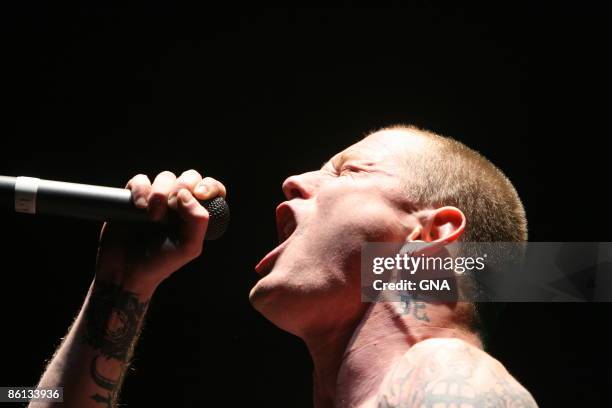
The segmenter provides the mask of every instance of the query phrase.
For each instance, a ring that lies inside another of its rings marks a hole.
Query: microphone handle
[[[147,210],[138,208],[133,204],[131,190],[118,188],[54,181],[28,177],[14,177],[0,176],[0,210],[10,210],[22,213],[56,215],[89,220],[110,221],[151,222]],[[206,239],[210,240],[220,237],[225,231],[229,222],[229,208],[222,197],[217,197],[212,199],[199,202],[210,212],[210,219]]]
[[[124,189],[55,181],[26,177],[12,177],[0,176],[0,194],[3,208],[12,206],[14,211],[21,213],[55,215],[84,219],[103,221],[148,221],[147,211],[133,206],[130,190]]]

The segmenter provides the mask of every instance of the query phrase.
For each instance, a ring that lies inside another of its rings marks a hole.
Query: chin
[[[249,300],[253,307],[268,320],[281,329],[297,336],[302,335],[305,315],[303,304],[304,299],[300,299],[300,294],[285,285],[278,279],[271,279],[270,275],[259,280],[256,285],[251,289],[249,296]]]
[[[278,299],[279,292],[283,290],[275,284],[273,279],[270,279],[270,273],[260,279],[251,290],[249,294],[249,300],[255,309],[267,317],[266,311],[278,307]]]
[[[262,288],[261,281],[260,279],[251,290],[249,294],[249,300],[253,307],[257,310],[261,312],[260,307],[265,301],[266,295],[266,290]]]

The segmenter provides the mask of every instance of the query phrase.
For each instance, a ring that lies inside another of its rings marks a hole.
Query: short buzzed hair
[[[467,219],[465,232],[460,240],[467,242],[522,242],[527,240],[527,222],[523,205],[516,190],[504,173],[478,152],[453,139],[410,125],[394,125],[380,130],[401,130],[425,137],[430,141],[433,150],[417,157],[408,157],[409,178],[406,187],[411,200],[419,208],[438,208],[444,206],[454,206],[463,211]]]
[[[405,187],[412,203],[419,209],[453,206],[461,210],[466,217],[465,231],[459,240],[469,244],[461,246],[462,255],[473,255],[473,242],[527,242],[527,222],[524,208],[516,190],[504,173],[478,152],[453,139],[410,125],[394,125],[380,130],[399,130],[426,138],[432,149],[420,154],[410,154],[407,158],[408,173]],[[486,302],[473,302],[474,313],[467,324],[477,331],[486,346],[495,327],[504,303]],[[464,283],[480,293],[482,289],[474,275],[466,274]],[[487,265],[494,267],[496,262],[492,256]]]

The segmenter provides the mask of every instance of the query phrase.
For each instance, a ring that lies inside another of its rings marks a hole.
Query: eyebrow
[[[333,161],[337,156],[338,158],[338,154],[336,155],[335,155],[330,159],[326,161],[322,164],[321,169],[330,163],[333,165]],[[339,154],[339,160],[342,162],[346,161],[346,152],[344,151]]]

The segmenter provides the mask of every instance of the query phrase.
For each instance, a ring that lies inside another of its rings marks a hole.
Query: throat
[[[402,319],[401,315],[389,312],[381,314],[377,309],[383,304],[369,308],[358,322],[343,330],[339,330],[328,336],[316,336],[316,341],[306,341],[314,364],[313,380],[314,388],[314,408],[344,408],[359,406],[376,392],[391,365],[409,349],[412,343],[401,330],[392,327],[394,319]]]
[[[341,330],[330,336],[317,336],[317,341],[306,341],[309,350],[314,364],[313,375],[313,396],[315,408],[336,408],[335,401],[338,389],[338,380],[341,367],[343,363],[344,353],[354,331],[354,327],[346,330]],[[328,339],[322,343],[321,339]]]
[[[325,358],[318,361],[313,357],[315,364],[314,382],[315,386],[315,408],[333,407],[337,408],[360,407],[369,405],[368,401],[374,401],[385,378],[394,366],[414,344],[429,338],[440,337],[461,338],[477,346],[481,346],[476,335],[458,326],[454,318],[456,310],[449,309],[446,305],[411,305],[412,309],[418,311],[417,315],[402,313],[395,303],[373,303],[351,333],[345,333],[342,337],[344,342],[336,342],[326,348]]]
[[[337,380],[337,391],[335,401],[336,408],[343,408],[363,406],[365,402],[375,397],[385,377],[395,362],[399,360],[417,340],[399,328],[404,326],[403,317],[391,311],[381,312],[375,309],[381,306],[386,307],[382,304],[378,304],[367,312],[361,323],[355,331],[344,353]]]

